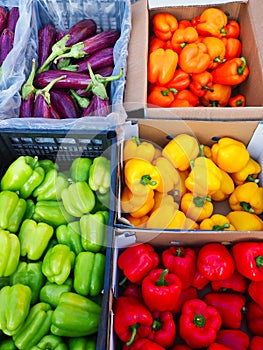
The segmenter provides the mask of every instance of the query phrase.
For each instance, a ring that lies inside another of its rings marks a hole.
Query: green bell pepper
[[[107,158],[103,156],[99,156],[99,157],[94,158],[92,165],[90,166],[89,183],[90,188],[94,191],[98,191],[99,193],[104,194],[108,191],[109,191],[111,182],[111,162]]]
[[[60,225],[60,226],[56,228],[56,236],[58,243],[64,244],[70,247],[70,248],[76,255],[80,253],[83,249],[81,242],[81,236],[80,225],[79,221],[75,221],[71,222],[66,225]]]
[[[0,291],[0,328],[5,334],[10,336],[16,334],[21,328],[28,315],[30,309],[30,305],[32,294],[31,290],[28,286],[21,284],[15,284],[17,285],[3,287]]]
[[[48,201],[57,200],[57,201],[61,199],[61,193],[64,188],[68,187],[69,183],[67,178],[64,174],[53,168],[49,170],[46,174],[44,179],[42,183],[34,190],[33,195],[36,199],[38,201]]]
[[[90,212],[93,214],[97,212],[98,211],[108,211],[110,207],[110,191],[108,191],[104,194],[100,194],[99,192],[96,192],[95,199],[95,205],[92,211]]]
[[[34,170],[32,174],[29,178],[20,188],[19,192],[19,196],[25,199],[31,196],[31,195],[36,188],[41,184],[45,177],[45,173],[44,169],[40,166],[37,166]]]
[[[59,167],[58,164],[49,159],[41,159],[38,161],[38,165],[42,167],[44,170],[46,174],[49,170],[54,169],[58,170]]]
[[[68,350],[68,348],[66,344],[64,343],[62,338],[58,336],[49,334],[50,335],[45,335],[40,341],[38,344],[30,348],[29,350]]]
[[[26,200],[26,210],[24,214],[23,220],[28,219],[32,219],[35,209],[35,205],[34,201],[30,198]]]
[[[62,285],[58,285],[58,284],[47,281],[45,285],[41,288],[39,297],[40,301],[45,302],[49,304],[54,308],[58,305],[60,296],[64,293],[66,292],[70,292],[72,289],[73,283],[72,278],[68,278]]]
[[[85,158],[79,157],[74,159],[70,167],[70,175],[71,179],[75,182],[82,181],[86,182],[88,180],[89,176],[89,172],[92,161],[90,158]]]
[[[59,225],[67,224],[70,222],[75,220],[75,218],[68,213],[65,209],[63,203],[58,201],[53,201],[49,200],[51,201],[41,201],[37,202],[35,206],[35,210],[33,215],[33,219],[38,222],[44,222],[54,227],[61,226]]]
[[[21,256],[27,256],[28,259],[32,260],[36,260],[40,259],[47,247],[49,242],[53,235],[54,229],[52,226],[46,223],[42,222],[37,223],[37,222],[31,219],[27,219],[23,221],[18,237],[20,241],[21,251]]]
[[[105,248],[107,234],[108,225],[107,212],[101,211],[92,214],[88,214],[84,215],[80,218],[81,240],[84,250],[94,252],[98,252]]]
[[[50,282],[59,284],[60,285],[64,283],[68,278],[75,261],[75,254],[67,245],[61,244],[57,244],[48,250],[44,257],[43,261],[42,270],[43,273],[47,278]]]
[[[51,333],[60,336],[73,337],[77,337],[86,336],[97,333],[100,321],[101,307],[94,302],[87,298],[76,293],[69,292],[61,295],[58,306],[56,308],[53,313],[52,320],[51,329]]]
[[[61,196],[62,201],[65,208],[67,212],[71,215],[76,217],[80,217],[84,214],[89,213],[93,208],[95,204],[95,196],[93,192],[87,182],[81,181],[73,183],[63,190]]]
[[[30,262],[28,263],[24,261],[21,261],[18,266],[17,270],[10,276],[10,281],[11,285],[20,284],[26,285],[29,286],[32,292],[31,304],[35,304],[38,300],[41,287],[43,286],[45,282],[45,278],[42,272],[42,263],[41,261],[37,262]]]
[[[104,277],[106,258],[104,254],[100,253],[94,253],[85,251],[87,252],[80,252],[76,258],[74,270],[74,283],[73,283],[75,291],[79,294],[85,296],[89,295],[92,296],[96,296],[102,291],[104,283]]]
[[[10,233],[9,232],[4,230],[0,230],[0,263],[1,261],[0,268],[0,277],[7,277],[14,273],[19,263],[20,255],[20,242],[17,236],[17,235]]]
[[[20,191],[21,187],[28,181],[34,172],[35,169],[38,165],[38,158],[29,156],[21,156],[12,162],[5,172],[1,180],[1,190]]]
[[[13,339],[17,348],[20,350],[28,350],[32,347],[38,344],[38,343],[43,337],[49,333],[50,329],[52,316],[53,312],[50,305],[46,303],[40,302],[32,306],[26,319],[19,330],[13,335]]]
[[[10,336],[8,339],[3,339],[5,340],[0,341],[0,350],[15,350],[17,349],[13,340]]]
[[[8,190],[0,192],[0,229],[8,230],[13,233],[17,232],[23,219],[24,215],[26,211],[26,201],[18,196],[16,193]]]
[[[96,337],[94,336],[90,336],[88,337],[84,337],[70,338],[68,342],[69,346],[69,350],[96,350],[96,342],[97,344]]]

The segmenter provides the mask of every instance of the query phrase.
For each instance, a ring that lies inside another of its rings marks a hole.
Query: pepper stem
[[[141,143],[139,138],[136,136],[132,136],[132,140],[134,140],[137,146],[140,146]]]
[[[228,223],[223,224],[225,225],[218,225],[218,224],[213,226],[212,229],[212,230],[217,231],[223,230],[230,227],[230,224]]]
[[[194,319],[193,321],[196,327],[201,328],[205,326],[206,321],[205,317],[201,314],[196,314],[195,316],[194,314]]]
[[[241,57],[240,60],[242,61],[243,65],[238,67],[237,70],[238,75],[242,75],[244,71],[246,66],[247,66],[247,63],[245,57]]]
[[[172,92],[176,95],[178,92],[179,91],[174,88],[167,88],[166,90],[162,91],[161,92],[162,95],[164,96],[168,96],[168,93],[171,92]]]
[[[211,198],[209,197],[202,197],[198,196],[194,198],[193,201],[195,206],[199,208],[203,207],[206,201],[207,201],[211,202]]]
[[[154,284],[157,286],[167,286],[167,282],[165,280],[165,276],[169,271],[168,269],[164,269],[161,274],[159,280]]]
[[[144,185],[147,185],[154,186],[158,183],[155,181],[151,181],[151,179],[150,175],[143,175],[141,178],[140,183]]]
[[[254,179],[253,174],[252,174],[248,175],[248,176],[246,180],[247,181],[252,182],[259,183],[259,179],[258,178]]]
[[[162,324],[163,324],[160,318],[156,318],[156,320],[155,318],[152,324],[152,329],[155,331],[157,331],[161,329],[162,328]]]
[[[256,266],[258,267],[262,267],[263,265],[263,256],[259,255],[260,256],[257,256],[255,260],[256,262]]]
[[[137,333],[137,329],[138,329],[140,325],[138,323],[136,324],[135,324],[129,327],[129,329],[132,333],[129,341],[127,342],[126,343],[127,346],[130,346],[133,342]]]
[[[244,210],[245,212],[254,213],[254,210],[248,202],[246,202],[242,201],[241,203],[240,201],[240,205]]]
[[[214,92],[214,89],[213,89],[206,85],[203,85],[202,88],[204,90],[208,90],[212,92]]]

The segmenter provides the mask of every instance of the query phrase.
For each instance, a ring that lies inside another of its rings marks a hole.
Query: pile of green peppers
[[[75,350],[96,349],[97,337],[101,314],[101,304],[103,293],[108,229],[111,176],[111,161],[102,155],[93,159],[79,157],[75,158],[66,170],[60,170],[58,164],[48,159],[40,159],[30,156],[20,156],[7,168],[0,183],[0,350],[37,350],[41,349],[58,350]]]

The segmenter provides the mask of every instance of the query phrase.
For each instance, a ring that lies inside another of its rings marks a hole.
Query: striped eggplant
[[[6,26],[8,15],[8,11],[4,6],[0,6],[0,34],[6,27]]]
[[[82,41],[95,34],[97,30],[97,25],[95,21],[91,19],[83,19],[78,22],[69,29],[67,33],[68,35],[69,33],[70,37],[66,43],[66,46],[69,47],[81,41]]]
[[[23,85],[21,89],[21,96],[20,113],[20,117],[24,118],[25,117],[32,117],[33,113],[33,109],[35,96],[35,92],[36,90],[33,84],[34,76],[35,78],[36,66],[36,60],[32,58],[32,66],[31,71],[26,82]]]
[[[18,20],[20,15],[19,8],[17,7],[13,7],[9,10],[8,14],[7,23],[6,27],[12,31],[15,32],[16,26]]]
[[[62,119],[74,118],[78,118],[79,116],[79,112],[78,107],[75,101],[68,92],[67,92],[63,90],[57,90],[53,89],[55,90],[50,91],[50,100],[52,105],[58,113]]]
[[[0,54],[0,66],[1,66],[9,53],[12,49],[14,44],[14,32],[7,28],[5,28],[2,32],[0,38],[0,49],[1,47]]]
[[[41,67],[44,63],[50,54],[52,50],[52,46],[53,46],[56,40],[56,30],[54,25],[50,23],[46,24],[39,29],[38,34],[38,66]]]
[[[96,95],[94,94],[92,98],[88,107],[83,109],[82,108],[82,112],[81,117],[96,116],[103,117],[107,116],[110,112],[110,107],[109,100],[104,100],[100,98]]]
[[[66,89],[85,89],[91,83],[91,79],[89,75],[83,73],[71,72],[67,72],[64,70],[47,70],[36,75],[34,81],[34,85],[38,88],[43,88],[52,81],[57,78],[62,76],[66,77],[60,80],[55,84],[55,88]]]

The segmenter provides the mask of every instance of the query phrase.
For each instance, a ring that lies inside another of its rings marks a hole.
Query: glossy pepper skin
[[[231,176],[226,172],[221,169],[220,168],[221,171],[222,179],[220,188],[216,192],[211,195],[212,200],[215,201],[222,201],[228,198],[234,190],[235,186],[234,182]]]
[[[239,242],[234,244],[231,250],[234,261],[235,261],[236,269],[240,274],[253,281],[263,281],[263,242]]]
[[[257,335],[261,336],[262,335],[263,317],[263,308],[256,302],[252,300],[247,304],[247,308],[246,319],[248,329],[251,333],[253,335]]]
[[[226,85],[217,83],[215,83],[213,79],[213,83],[210,90],[206,90],[204,95],[201,99],[202,102],[204,106],[209,107],[223,107],[227,106],[228,103],[231,96],[232,90],[231,86]]]
[[[225,37],[221,38],[222,41],[225,46],[225,59],[228,60],[232,59],[236,57],[240,57],[242,50],[242,45],[241,41],[237,38],[230,38]]]
[[[182,70],[183,69],[177,68],[174,73],[173,77],[165,86],[168,88],[173,88],[179,91],[186,89],[189,86],[190,82],[190,74],[187,73]]]
[[[30,305],[32,294],[31,290],[28,286],[21,284],[16,284],[12,286],[6,286],[1,289],[0,294],[0,328],[4,334],[11,336],[17,333],[27,317],[30,309]]]
[[[168,311],[160,312],[156,311],[158,312],[153,312],[153,319],[152,330],[148,338],[153,341],[166,348],[170,347],[174,344],[176,337],[176,327],[175,320],[174,320],[172,312]]]
[[[1,246],[0,257],[1,262],[0,269],[0,277],[7,277],[13,274],[16,270],[19,263],[20,255],[20,242],[17,236],[18,235],[13,234],[8,231],[4,230],[0,230],[0,242]]]
[[[210,218],[206,218],[200,222],[200,229],[203,230],[221,231],[222,230],[236,230],[236,228],[232,225],[227,217],[221,214],[212,214]]]
[[[127,346],[133,345],[131,344],[138,339],[145,338],[150,334],[153,320],[152,314],[150,312],[144,304],[134,297],[130,296],[119,296],[115,301],[113,306],[114,308],[114,322],[113,326],[115,332],[121,341],[126,343]]]
[[[178,27],[178,21],[176,17],[171,14],[166,12],[162,12],[155,15],[152,20],[153,30],[156,36],[161,39],[166,41],[167,40],[171,39],[172,36],[174,32]]]
[[[45,278],[42,272],[42,263],[41,261],[35,262],[29,262],[21,261],[18,266],[16,271],[10,276],[10,281],[11,285],[20,284],[26,285],[30,287],[32,293],[31,300],[31,304],[35,304],[38,300],[41,287],[43,286],[45,282]]]
[[[132,158],[141,158],[149,161],[150,163],[153,160],[155,152],[155,148],[153,144],[149,142],[145,141],[141,141],[137,136],[132,136],[132,138],[131,139],[126,141],[124,145],[123,154],[123,156],[124,162]]]
[[[220,329],[222,322],[221,317],[219,313],[216,308],[207,305],[203,300],[197,299],[192,299],[185,302],[183,306],[181,314],[179,320],[179,330],[180,336],[189,346],[194,348],[203,347],[207,347],[216,340],[218,330]]]
[[[145,338],[141,338],[141,339],[136,340],[129,349],[134,350],[138,350],[142,349],[147,350],[164,350],[165,348],[157,343],[149,339]],[[124,348],[125,350],[125,347]]]
[[[152,87],[148,95],[147,102],[150,105],[155,106],[162,107],[166,108],[171,106],[175,99],[175,95],[177,94],[177,90],[173,88],[168,88],[165,86],[161,86],[155,85],[157,86]]]
[[[176,316],[177,316],[181,313],[182,307],[185,302],[185,301],[198,298],[198,290],[194,287],[190,286],[190,287],[183,288],[181,292],[175,308],[172,310],[172,314]]]
[[[249,338],[248,334],[244,331],[243,330],[231,329],[220,329],[218,332],[216,341],[219,343],[229,347],[234,350],[245,349],[249,348]]]
[[[248,161],[245,166],[239,171],[234,173],[230,173],[233,180],[236,185],[240,185],[246,182],[254,182],[258,183],[259,182],[258,175],[261,171],[261,165],[256,161],[252,158],[250,157]]]
[[[137,283],[141,282],[144,277],[153,269],[157,267],[159,263],[159,256],[156,252],[152,245],[145,243],[139,243],[141,244],[132,245],[128,247],[123,251],[120,254],[118,258],[118,266],[128,280],[132,282]]]
[[[206,294],[203,299],[207,304],[214,307],[219,311],[222,321],[222,326],[226,328],[233,329],[240,329],[244,315],[245,309],[246,299],[245,295],[242,295],[238,293],[228,292],[230,293],[218,293],[212,292]]]
[[[70,175],[72,179],[74,182],[83,181],[87,181],[89,177],[89,173],[90,167],[92,163],[92,159],[88,158],[78,157],[72,161],[70,168]]]
[[[171,43],[173,50],[179,54],[183,48],[185,46],[190,43],[196,42],[198,39],[198,34],[195,28],[191,26],[186,26],[188,27],[182,28],[182,27],[177,29],[173,34],[173,35],[171,39]]]
[[[244,95],[240,94],[239,94],[235,96],[234,96],[229,99],[229,106],[232,107],[245,107],[246,105],[246,97]]]
[[[177,275],[168,271],[168,269],[162,269],[158,268],[150,271],[148,275],[142,280],[142,294],[143,300],[148,309],[152,311],[169,311],[173,310],[179,298],[182,289],[182,285],[181,281]]]
[[[232,210],[242,210],[259,215],[263,212],[263,188],[258,185],[257,183],[253,182],[249,182],[236,186],[229,198],[229,204]]]
[[[249,67],[248,67],[246,59],[243,57],[238,57],[227,61],[223,63],[214,69],[212,72],[213,79],[214,83],[227,85],[232,86],[234,86],[243,83],[247,78],[249,74]]]
[[[92,165],[90,166],[89,181],[88,183],[90,187],[93,191],[96,191],[101,194],[104,194],[109,191],[110,187],[111,171],[111,164],[110,160],[103,156],[99,156],[94,159]]]
[[[90,336],[88,337],[82,337],[70,338],[68,342],[69,350],[86,350],[84,349],[92,350],[96,350],[96,337],[94,336]]]
[[[186,288],[190,286],[194,276],[196,268],[195,269],[196,263],[196,254],[193,248],[187,247],[182,247],[180,246],[178,247],[173,246],[166,249],[162,252],[162,260],[164,267],[168,269],[169,272],[177,274],[180,279],[182,283],[182,289]]]
[[[21,328],[16,333],[13,337],[13,339],[17,348],[23,350],[29,349],[37,344],[44,336],[48,334],[50,327],[51,323],[51,319],[53,312],[50,305],[45,303],[40,302],[32,306],[26,319]]]
[[[202,37],[202,42],[206,45],[208,53],[210,57],[210,63],[208,67],[208,69],[214,69],[220,64],[225,61],[225,53],[226,51],[225,46],[221,39],[211,36],[207,36],[203,38]]]
[[[212,90],[212,77],[211,73],[207,70],[204,71],[200,73],[193,73],[191,76],[191,81],[189,85],[190,90],[196,95],[199,97],[203,97],[205,94],[206,90]]]
[[[45,285],[43,285],[40,291],[39,298],[41,302],[47,303],[51,305],[53,309],[54,308],[58,305],[60,296],[64,293],[72,291],[73,283],[73,282],[72,278],[68,278],[62,285],[58,285],[57,283],[52,283],[48,281],[46,281]]]
[[[181,210],[186,214],[186,216],[198,222],[199,222],[211,216],[213,212],[213,205],[212,201],[210,197],[205,197],[195,196],[190,192],[188,192],[183,195],[181,199],[180,206]]]
[[[250,297],[262,307],[263,307],[262,295],[263,281],[250,281],[249,285],[248,286],[248,293]]]
[[[216,243],[208,243],[202,246],[198,252],[197,263],[197,269],[206,277],[211,281],[216,280],[222,280],[230,277],[233,273],[235,269],[235,263],[234,259],[228,250],[225,246],[219,243],[215,242]]]
[[[211,287],[212,291],[217,292],[236,292],[243,293],[243,294],[247,291],[248,281],[246,278],[236,271],[234,271],[234,273],[228,278],[224,280],[216,281],[212,281],[211,283]]]
[[[133,194],[127,186],[122,190],[121,199],[121,207],[123,212],[125,213],[129,213],[132,217],[139,218],[145,215],[151,211],[153,207],[155,202],[154,199],[154,190],[150,189],[149,189],[148,193],[144,196],[136,195]]]
[[[211,61],[209,54],[208,54],[206,45],[202,43],[190,43],[183,48],[179,56],[179,58],[178,63],[181,69],[190,74],[203,72],[208,68],[210,64],[210,59]]]
[[[261,231],[263,228],[263,220],[256,214],[248,212],[241,210],[233,210],[235,211],[230,211],[226,216],[230,223],[239,231]]]
[[[158,169],[161,176],[161,181],[159,185],[155,190],[162,193],[166,193],[172,191],[180,181],[180,177],[178,172],[167,158],[163,157],[159,157],[153,161],[153,163],[157,168]]]
[[[156,84],[162,86],[168,83],[172,79],[176,69],[178,61],[178,54],[172,50],[168,49],[159,48],[149,54],[148,67],[148,81],[153,84]]]
[[[64,343],[62,338],[54,335],[49,334],[51,335],[45,335],[36,345],[31,348],[31,350],[43,350],[47,349],[54,350],[67,350],[68,348],[66,343]]]
[[[31,219],[25,219],[22,224],[19,232],[18,237],[20,241],[21,251],[21,256],[27,256],[28,259],[32,260],[36,260],[40,259],[44,252],[47,247],[50,240],[53,235],[54,230],[53,227],[45,223],[40,222],[38,223]]]
[[[225,34],[224,28],[227,24],[228,19],[227,15],[220,9],[211,7],[209,8],[208,8],[203,11],[198,19],[198,23],[196,25],[196,29],[199,35],[205,35],[205,36],[209,34],[216,37],[220,37]]]
[[[259,336],[253,336],[250,341],[250,350],[258,350],[262,349],[263,345],[263,337]]]
[[[72,252],[68,246],[61,244],[57,244],[49,249],[45,255],[43,259],[42,270],[43,273],[47,278],[50,282],[54,282],[60,285],[64,283],[69,276],[75,260],[75,256],[74,252]]]
[[[79,219],[78,221],[74,221],[67,224],[61,225],[56,228],[55,232],[58,243],[63,244],[69,246],[70,250],[72,250],[76,255],[83,251],[84,250],[81,243],[81,235],[80,224]]]
[[[0,191],[0,229],[8,230],[13,233],[15,233],[18,231],[23,218],[26,211],[26,201],[18,196],[16,193],[8,190]]]

